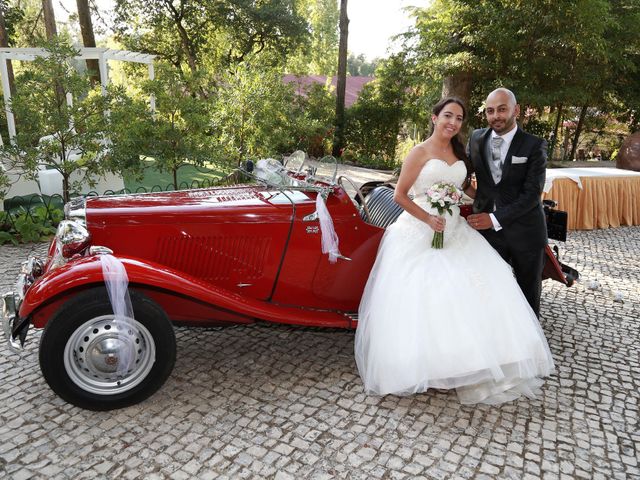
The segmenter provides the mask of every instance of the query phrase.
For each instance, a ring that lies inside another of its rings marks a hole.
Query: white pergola
[[[155,77],[153,62],[156,55],[104,48],[92,48],[87,47],[79,49],[80,54],[74,58],[81,60],[93,59],[98,60],[103,95],[109,82],[108,61],[112,60],[129,62],[142,63],[148,66],[149,77],[152,81]],[[0,48],[0,69],[9,137],[13,144],[16,133],[15,120],[10,107],[11,95],[8,78],[7,60],[32,61],[36,58],[48,55],[47,50],[40,48]],[[150,104],[151,111],[155,111],[155,98],[151,95]]]

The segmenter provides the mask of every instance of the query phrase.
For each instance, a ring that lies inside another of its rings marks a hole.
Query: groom
[[[469,157],[474,166],[477,183],[477,190],[473,207],[474,213],[467,218],[468,223],[483,235],[504,260],[511,264],[518,284],[535,313],[539,316],[541,288],[541,276],[545,260],[544,250],[547,243],[547,233],[541,195],[545,180],[546,158],[546,141],[523,131],[516,123],[520,110],[513,92],[502,87],[490,93],[486,100],[486,116],[490,128],[474,130],[468,144]]]

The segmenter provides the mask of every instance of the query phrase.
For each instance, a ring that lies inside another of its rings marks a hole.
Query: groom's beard
[[[488,124],[494,132],[500,135],[509,131],[513,128],[516,122],[516,116],[515,114],[505,119],[494,119]]]

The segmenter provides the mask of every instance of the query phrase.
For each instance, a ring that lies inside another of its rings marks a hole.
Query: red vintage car
[[[369,184],[358,191],[355,202],[344,189],[345,179],[315,180],[316,166],[304,163],[294,170],[276,166],[272,161],[253,171],[255,183],[193,190],[98,197],[74,200],[65,206],[65,219],[60,225],[45,260],[31,258],[24,264],[16,291],[4,295],[3,322],[5,336],[13,349],[22,349],[30,326],[44,328],[39,349],[40,366],[47,383],[62,399],[86,409],[105,410],[124,407],[144,400],[163,384],[173,369],[176,352],[173,324],[204,326],[250,323],[260,321],[320,327],[356,328],[359,301],[385,227],[401,213],[388,187]],[[105,283],[101,258],[109,254],[125,267],[133,317],[116,316]],[[324,201],[339,242],[339,254],[333,263],[322,250],[323,226],[320,222],[318,196]],[[550,252],[546,274],[559,281],[569,283],[555,257]],[[123,354],[133,355],[123,370]]]

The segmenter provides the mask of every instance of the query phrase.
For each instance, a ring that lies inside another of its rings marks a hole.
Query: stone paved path
[[[147,479],[235,478],[314,479],[347,478],[354,479],[447,478],[508,479],[640,479],[638,410],[640,402],[640,226],[572,233],[563,247],[566,262],[581,270],[584,280],[570,288],[545,281],[542,302],[542,323],[557,365],[557,373],[545,381],[543,397],[534,401],[522,400],[497,407],[460,405],[452,392],[430,392],[405,398],[364,396],[353,358],[353,332],[264,325],[215,329],[177,329],[178,359],[171,377],[160,391],[140,405],[113,412],[88,412],[64,403],[46,386],[37,364],[38,333],[30,333],[26,351],[20,356],[10,353],[3,342],[0,348],[0,478]],[[0,246],[0,290],[11,289],[21,260],[33,251],[44,253],[45,246]]]

